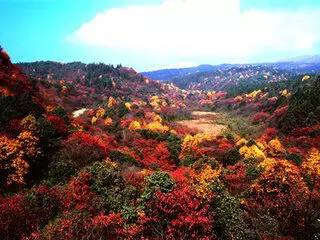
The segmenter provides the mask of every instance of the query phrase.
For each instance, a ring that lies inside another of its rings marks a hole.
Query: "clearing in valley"
[[[212,112],[198,111],[193,111],[191,115],[192,119],[187,120],[183,120],[176,122],[179,124],[190,129],[192,129],[198,132],[201,132],[211,134],[214,136],[216,136],[220,134],[228,128],[224,125],[218,124],[215,121],[219,113]]]

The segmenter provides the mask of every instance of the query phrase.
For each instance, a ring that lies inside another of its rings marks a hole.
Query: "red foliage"
[[[175,180],[175,182],[181,185],[190,184],[191,184],[190,177],[192,177],[194,173],[192,169],[189,167],[179,167],[174,171],[170,173],[171,177]]]
[[[64,211],[75,210],[81,211],[84,210],[93,211],[95,210],[95,206],[94,202],[96,199],[95,200],[95,196],[90,190],[90,184],[91,174],[87,172],[82,172],[77,177],[72,179],[69,183],[67,187],[64,192],[63,200],[62,201],[62,205],[64,209]]]
[[[246,174],[246,166],[242,163],[237,163],[236,165],[232,166],[227,166],[226,172],[225,173],[223,177],[225,181],[229,191],[233,193],[239,193],[246,189],[248,185],[249,182],[247,177]]]
[[[287,143],[298,147],[306,152],[311,148],[320,148],[320,135],[318,132],[320,128],[320,125],[315,125],[313,126],[307,127],[294,129],[286,138]]]
[[[266,128],[263,133],[260,137],[259,140],[263,142],[268,142],[275,138],[277,136],[278,132],[279,131],[275,128]]]
[[[86,147],[89,148],[96,148],[103,152],[104,154],[108,154],[110,150],[110,148],[114,141],[113,137],[106,135],[106,134],[98,136],[93,136],[88,133],[80,131],[75,133],[74,133],[69,136],[67,142],[66,140],[66,144],[72,142],[76,142],[76,143],[84,148]]]
[[[125,181],[129,184],[139,189],[141,189],[143,186],[144,180],[145,182],[146,173],[139,171],[141,172],[138,172],[137,169],[130,170],[132,169],[126,169],[122,174]]]
[[[142,236],[148,239],[215,239],[212,232],[213,220],[209,212],[208,205],[204,204],[191,192],[185,187],[176,189],[168,193],[157,192],[154,198],[149,201],[146,209],[148,209],[145,216],[141,217],[140,222],[142,226]]]
[[[305,225],[304,217],[305,209],[305,200],[309,193],[307,186],[303,179],[297,166],[290,164],[284,160],[276,162],[274,165],[269,167],[252,187],[250,198],[246,200],[246,204],[250,213],[254,215],[256,213],[261,214],[262,211],[267,212],[277,219],[279,223],[279,231],[287,235],[291,235],[304,229]]]
[[[102,236],[105,239],[117,239],[122,238],[124,237],[123,220],[121,216],[121,214],[116,214],[112,213],[108,215],[101,214],[92,218],[92,222],[90,227],[88,228],[92,228],[94,238],[97,239],[101,239]]]
[[[25,234],[28,230],[29,225],[26,222],[27,213],[25,211],[25,199],[23,195],[19,194],[12,197],[4,198],[0,198],[0,235],[6,239],[19,238]]]
[[[288,106],[282,106],[284,107],[277,108],[274,112],[272,116],[274,118],[279,119],[287,112],[288,108]]]
[[[8,124],[7,127],[7,132],[14,133],[16,134],[22,131],[22,128],[20,124],[21,120],[22,119],[11,119]]]
[[[155,140],[149,139],[148,140],[144,139],[136,139],[133,144],[138,155],[137,159],[143,166],[150,167],[159,167],[160,169],[167,170],[173,170],[175,166],[170,162],[170,153],[165,142],[159,142]]]
[[[54,115],[47,115],[47,117],[48,121],[52,124],[56,132],[60,135],[64,135],[66,134],[68,130],[67,126],[65,122],[61,117]]]
[[[17,194],[11,197],[1,198],[0,196],[0,233],[1,239],[7,240],[15,239],[19,239],[27,236],[40,227],[46,225],[51,218],[55,215],[58,210],[59,204],[59,192],[54,188],[49,188],[45,186],[41,186],[29,192],[29,195]]]
[[[301,155],[299,156],[304,156],[305,154],[305,152],[301,149],[297,147],[290,147],[292,148],[288,148],[287,151],[288,153],[292,154]]]
[[[255,114],[252,118],[252,122],[255,123],[262,123],[266,121],[270,116],[270,114],[265,112],[259,112]]]

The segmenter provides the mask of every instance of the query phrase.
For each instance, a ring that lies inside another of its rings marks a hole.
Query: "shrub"
[[[181,146],[182,142],[181,139],[176,136],[171,134],[167,139],[167,146],[170,152],[170,158],[172,162],[176,165],[180,164],[179,163],[179,155],[181,151]]]
[[[105,142],[102,143],[102,140],[92,136],[86,133],[77,132],[77,133],[70,135],[68,139],[63,142],[63,145],[61,150],[55,154],[49,166],[49,172],[48,174],[50,183],[57,184],[55,183],[64,182],[72,175],[82,168],[97,161],[101,160],[106,156],[107,146]]]
[[[256,113],[252,118],[252,121],[254,124],[263,123],[270,117],[270,114],[265,112],[260,112]]]
[[[297,165],[301,165],[303,160],[303,159],[300,155],[292,153],[290,155],[290,153],[286,155],[286,159],[291,161],[295,163]]]
[[[138,196],[138,192],[136,188],[132,186],[127,184],[122,177],[119,169],[109,166],[104,163],[96,163],[91,166],[87,168],[87,171],[92,174],[91,186],[91,190],[95,193],[103,197],[104,201],[103,208],[108,212],[113,211],[118,212],[125,207],[130,206],[134,203],[134,201]]]
[[[220,239],[238,239],[240,240],[255,239],[254,235],[249,229],[249,227],[245,221],[245,212],[241,208],[240,202],[238,198],[231,196],[228,192],[224,191],[217,196],[213,204],[213,207],[215,215],[215,231]]]
[[[171,178],[169,174],[165,172],[160,171],[156,171],[158,172],[154,172],[151,176],[146,177],[145,182],[146,180],[146,185],[144,191],[142,195],[142,200],[146,201],[150,199],[157,190],[159,190],[162,192],[170,192],[173,188],[175,186],[175,182]]]
[[[126,163],[137,164],[137,162],[134,158],[127,154],[123,153],[119,151],[111,151],[109,155],[110,159],[119,163],[122,164],[122,163]]]
[[[262,168],[254,166],[255,165],[250,164],[247,166],[246,173],[247,176],[250,180],[254,180],[258,178],[261,174],[263,170],[262,169]]]
[[[180,165],[185,166],[190,166],[196,162],[196,158],[195,158],[192,156],[188,155],[186,156],[180,161]]]
[[[157,191],[152,199],[147,204],[144,216],[139,221],[142,226],[142,237],[148,239],[189,239],[193,240],[200,239],[206,239],[210,240],[216,239],[212,231],[213,219],[209,212],[209,206],[202,203],[201,199],[198,198],[186,188],[178,188],[168,192]]]
[[[225,166],[231,165],[235,165],[241,158],[241,156],[238,149],[237,148],[233,148],[231,149],[221,153],[220,154],[216,156],[217,160],[223,164]]]

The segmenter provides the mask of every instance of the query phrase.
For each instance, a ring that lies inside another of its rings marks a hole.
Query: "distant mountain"
[[[169,69],[165,69],[147,72],[143,72],[142,74],[147,77],[156,80],[168,81],[169,80],[176,77],[185,76],[192,74],[199,73],[208,72],[216,70],[219,66],[205,64],[194,67],[182,68]]]
[[[232,65],[228,67],[224,66],[214,71],[201,73],[193,74],[186,76],[180,77],[176,77],[171,80],[174,84],[181,88],[196,90],[206,90],[225,91],[229,91],[230,89],[237,88],[248,87],[248,85],[262,85],[266,83],[270,83],[274,82],[285,81],[289,79],[291,75],[290,72],[271,66],[267,66],[241,65]]]
[[[152,79],[170,82],[181,88],[196,90],[222,90],[227,91],[231,88],[241,87],[245,85],[261,85],[272,82],[284,81],[293,76],[307,74],[320,74],[320,55],[316,55],[314,56],[303,57],[292,59],[289,61],[270,63],[242,64],[201,65],[196,67],[177,69],[167,69],[141,73],[145,76]]]
[[[290,60],[293,62],[308,63],[320,63],[320,54],[318,55],[305,56],[297,57]]]

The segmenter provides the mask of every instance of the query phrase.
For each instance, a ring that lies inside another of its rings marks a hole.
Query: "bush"
[[[300,155],[292,153],[290,154],[291,153],[287,154],[286,159],[291,161],[295,163],[297,165],[301,165],[303,160],[303,159]]]
[[[103,163],[95,163],[95,164],[87,168],[87,171],[92,174],[91,189],[94,192],[103,197],[104,201],[103,208],[108,212],[118,212],[122,209],[126,209],[129,205],[130,207],[134,201],[138,196],[138,192],[136,188],[132,186],[127,184],[122,177],[120,171],[116,168],[107,165]]]
[[[77,171],[77,167],[75,162],[74,162],[70,159],[66,158],[62,152],[60,151],[55,155],[53,156],[52,161],[49,165],[48,177],[47,178],[48,184],[53,185],[61,183],[66,183],[72,175],[73,176]]]
[[[97,161],[101,161],[106,155],[106,150],[98,138],[92,136],[86,133],[75,133],[70,136],[67,140],[63,142],[63,145],[61,150],[55,154],[49,166],[49,172],[48,174],[50,183],[63,183],[72,175],[82,168],[93,163]]]
[[[181,146],[182,142],[181,139],[174,135],[170,135],[167,139],[167,146],[170,152],[170,158],[172,162],[176,165],[180,164],[179,163],[179,155],[181,151]]]
[[[216,197],[213,206],[214,211],[215,215],[215,231],[220,239],[237,239],[242,240],[255,239],[253,234],[250,230],[244,218],[244,212],[241,208],[239,199],[232,196],[227,192],[224,191]]]
[[[254,166],[255,165],[249,165],[246,170],[246,174],[249,179],[251,180],[255,180],[256,179],[260,176],[262,172],[262,168]]]
[[[175,183],[168,173],[160,171],[156,171],[158,172],[154,172],[151,176],[146,177],[145,182],[146,180],[146,186],[142,195],[142,200],[146,201],[150,199],[157,190],[159,190],[162,192],[170,192],[173,188],[175,185]]]
[[[111,151],[109,155],[110,159],[117,162],[121,164],[124,163],[138,164],[138,163],[134,158],[127,154],[123,153],[119,151]]]
[[[142,228],[143,229],[142,236],[143,239],[188,239],[192,240],[201,239],[216,239],[212,230],[213,222],[213,218],[209,213],[209,207],[207,204],[203,204],[202,199],[197,197],[186,188],[178,188],[168,192],[163,192],[157,191],[155,195],[148,203],[145,211],[146,215],[141,218]]]
[[[241,156],[238,149],[236,147],[225,152],[220,153],[217,157],[216,155],[218,161],[222,163],[225,166],[231,165],[235,165],[241,158]]]
[[[151,139],[161,141],[166,141],[169,136],[169,134],[167,133],[162,133],[153,131],[146,129],[142,129],[137,131],[141,134],[141,136],[146,139]]]
[[[187,155],[182,161],[181,159],[180,165],[183,166],[190,166],[196,162],[196,160],[193,156]]]

